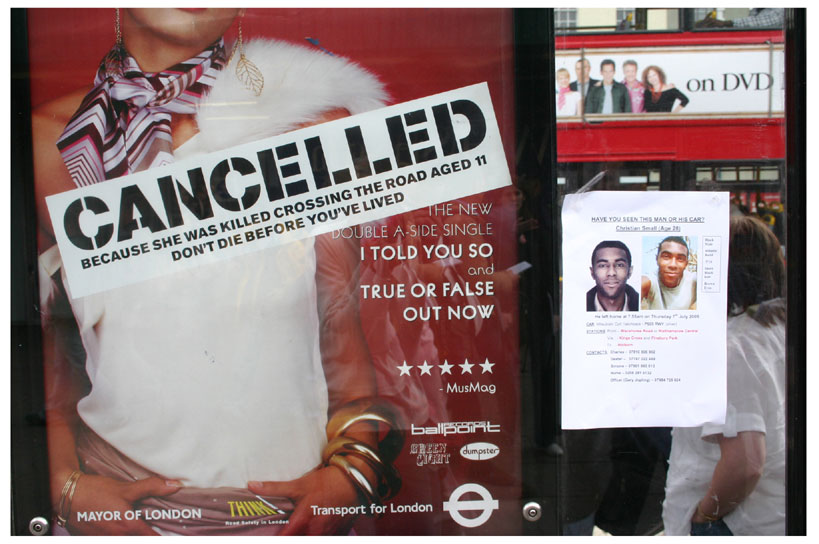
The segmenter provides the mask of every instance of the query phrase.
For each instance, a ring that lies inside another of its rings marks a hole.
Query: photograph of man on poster
[[[641,286],[642,304],[642,310],[696,310],[697,290],[697,283],[696,272],[688,271],[689,265],[692,261],[690,242],[680,236],[670,236],[661,240],[657,247],[656,256],[657,269],[642,276]]]
[[[586,293],[586,311],[639,311],[639,295],[635,289],[627,284],[633,270],[631,253],[627,246],[621,241],[602,241],[594,249],[592,253],[590,271],[596,285]]]
[[[583,96],[587,96],[589,92],[589,88],[599,82],[599,80],[590,77],[591,67],[590,61],[585,58],[576,61],[575,66],[575,71],[577,76],[577,80],[571,83],[569,87],[573,91],[581,92]]]
[[[605,59],[601,62],[600,71],[603,79],[591,86],[585,99],[585,112],[590,113],[611,114],[632,112],[631,100],[628,88],[623,84],[614,80],[615,74],[615,62],[610,59]]]

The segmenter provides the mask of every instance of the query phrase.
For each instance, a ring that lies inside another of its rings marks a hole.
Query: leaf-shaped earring
[[[243,43],[242,26],[242,21],[240,18],[238,30],[238,39],[237,44],[234,50],[238,49],[239,53],[239,58],[235,67],[236,76],[243,85],[256,96],[260,96],[264,85],[264,76],[257,66],[245,56]]]
[[[119,8],[115,8],[115,22],[116,42],[115,46],[105,57],[104,62],[106,77],[116,79],[122,77],[124,61],[127,54],[124,47],[120,23],[120,12]]]

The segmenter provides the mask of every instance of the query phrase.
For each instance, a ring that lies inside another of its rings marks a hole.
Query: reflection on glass
[[[728,405],[725,424],[708,424],[700,428],[674,428],[663,516],[665,532],[670,535],[785,535],[786,430],[785,399],[785,307],[784,298],[785,268],[779,241],[761,220],[749,216],[732,217],[729,249],[728,294],[729,318],[727,328],[728,352]]]
[[[747,9],[742,8],[738,9],[713,9],[707,12],[704,17],[698,18],[694,28],[701,29],[739,28],[747,30],[769,28],[782,28],[784,23],[784,8],[755,8]]]

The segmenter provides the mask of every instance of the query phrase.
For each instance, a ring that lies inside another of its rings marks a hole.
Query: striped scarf
[[[94,88],[84,99],[79,109],[70,120],[57,143],[60,152],[72,178],[77,186],[84,186],[173,162],[171,124],[171,114],[193,114],[202,95],[212,85],[215,75],[225,66],[225,51],[221,39],[194,57],[156,74],[143,73],[133,57],[126,54],[122,63],[122,75],[116,78],[106,74],[106,61],[101,64],[96,76]]]

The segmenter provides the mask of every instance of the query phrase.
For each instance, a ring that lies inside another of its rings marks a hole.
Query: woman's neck
[[[133,56],[143,71],[152,73],[161,71],[167,68],[193,57],[201,52],[201,48],[184,45],[177,45],[158,41],[152,36],[144,36],[138,33],[131,35],[125,34],[124,39],[125,47],[129,54]]]

